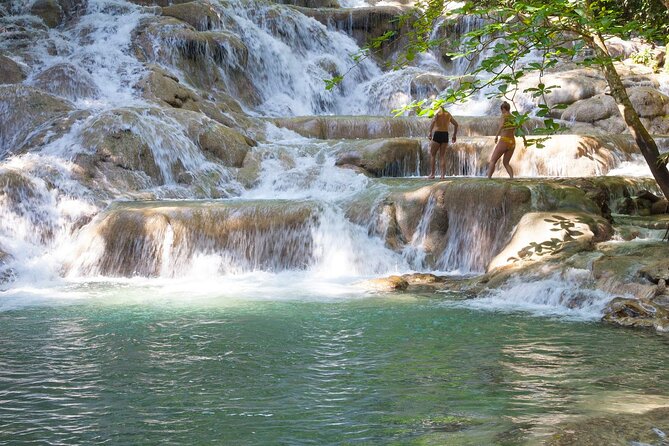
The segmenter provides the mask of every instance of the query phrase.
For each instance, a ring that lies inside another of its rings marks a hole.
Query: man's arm
[[[433,130],[434,127],[436,122],[436,114],[435,117],[432,119],[429,130],[428,137],[429,140],[432,140]]]
[[[459,125],[455,119],[454,120],[451,114],[451,122],[454,128],[452,139],[452,143],[455,143],[457,140],[457,133]]]

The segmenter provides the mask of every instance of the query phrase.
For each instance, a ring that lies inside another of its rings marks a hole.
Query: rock
[[[651,207],[650,211],[651,215],[664,214],[669,213],[669,203],[666,199],[662,199],[652,204]]]
[[[185,82],[199,89],[198,94],[205,99],[220,91],[228,93],[247,105],[254,106],[260,104],[260,95],[246,71],[248,51],[243,42],[235,35],[221,31],[198,32],[190,25],[170,17],[156,17],[145,20],[142,26],[138,28],[133,38],[133,49],[140,60],[174,67],[183,74]],[[221,72],[222,68],[225,72],[225,80]]]
[[[340,8],[341,6],[338,0],[281,0],[276,2],[277,3],[307,8]]]
[[[202,99],[197,93],[180,83],[178,77],[170,73],[161,67],[155,65],[151,65],[149,74],[142,80],[138,84],[138,88],[140,88],[145,98],[161,101],[172,107],[179,108],[186,107],[187,109],[191,102],[197,102]]]
[[[136,85],[142,92],[145,98],[171,107],[200,112],[222,124],[230,127],[251,129],[254,125],[245,115],[237,101],[229,95],[220,92],[213,95],[216,101],[205,100],[194,90],[180,83],[177,77],[157,65],[150,65],[149,74]]]
[[[173,17],[189,24],[199,31],[205,31],[221,25],[221,19],[218,13],[210,3],[203,1],[190,1],[190,2],[165,6],[161,9],[164,16]]]
[[[636,204],[632,198],[628,197],[624,197],[617,200],[615,208],[615,212],[619,214],[632,215],[636,212]]]
[[[599,120],[593,123],[595,126],[600,129],[606,134],[620,134],[629,132],[628,128],[623,119],[619,115],[615,115],[608,118]]]
[[[628,90],[629,98],[638,114],[642,117],[652,118],[669,114],[669,96],[667,96],[655,89],[650,87],[637,87]]]
[[[55,95],[74,100],[90,98],[94,99],[99,97],[100,92],[92,77],[87,73],[70,64],[62,63],[53,66],[37,75],[33,83],[34,86]]]
[[[378,291],[402,291],[408,289],[409,283],[400,276],[393,275],[388,277],[369,280],[365,284]]]
[[[647,190],[641,190],[636,194],[636,198],[646,200],[650,202],[651,203],[655,203],[661,200],[661,198],[659,197]]]
[[[662,259],[660,260],[656,260],[644,266],[639,270],[639,274],[644,278],[648,280],[653,283],[658,284],[662,281],[666,282],[669,281],[669,259]]]
[[[431,285],[443,283],[446,279],[443,277],[437,276],[433,274],[425,273],[413,273],[411,274],[405,274],[401,276],[409,285]]]
[[[22,67],[11,59],[3,55],[0,55],[0,84],[18,84],[22,83],[26,76]]]
[[[601,94],[588,99],[578,101],[569,106],[562,114],[561,119],[568,121],[590,122],[591,123],[619,115],[619,111],[614,99],[610,96]]]
[[[339,9],[332,9],[322,8],[318,9],[298,8],[303,14],[313,18],[324,24],[324,25],[349,34],[360,45],[365,45],[372,39],[378,37],[390,31],[397,31],[400,29],[399,24],[404,22],[399,20],[401,15],[406,12],[406,8],[395,6],[377,6],[373,7],[367,7]],[[389,45],[385,45],[383,49],[389,48]],[[387,43],[393,42],[392,38]]]
[[[567,251],[572,253],[593,248],[591,244],[594,240],[609,238],[614,233],[609,223],[601,218],[597,219],[590,215],[582,213],[552,212],[533,212],[524,215],[517,224],[511,239],[500,253],[496,255],[488,265],[488,271],[507,266],[519,261],[537,260],[545,256],[550,256]]]
[[[64,18],[65,14],[62,8],[57,0],[36,0],[32,5],[30,11],[34,15],[40,17],[49,28],[54,28],[61,24]]]
[[[198,140],[200,147],[205,151],[211,153],[222,161],[227,166],[241,168],[246,155],[250,147],[243,135],[240,134],[234,130],[212,121],[202,130]]]
[[[64,267],[73,275],[124,277],[141,276],[174,276],[184,272],[184,268],[192,265],[193,258],[202,255],[221,257],[220,270],[225,275],[230,262],[236,272],[257,270],[274,271],[304,269],[313,263],[314,243],[312,230],[315,219],[314,205],[303,202],[281,202],[274,205],[217,201],[201,202],[177,201],[161,201],[152,203],[116,203],[99,216],[80,233],[77,243],[81,252],[88,252],[87,256],[73,256],[70,264]],[[91,245],[105,247],[98,252],[90,253]],[[168,230],[174,237],[166,237]]]
[[[395,138],[391,139],[367,141],[363,142],[364,146],[358,151],[353,152],[347,151],[339,155],[335,163],[336,166],[353,165],[361,168],[373,175],[379,177],[386,177],[407,176],[415,173],[422,160],[421,144],[417,140],[406,138]]]
[[[145,174],[157,184],[163,184],[166,179],[164,173],[159,166],[149,143],[146,138],[148,136],[141,133],[135,128],[135,123],[142,119],[143,112],[130,109],[117,109],[98,116],[82,133],[82,146],[94,153],[93,167],[99,167],[99,163],[106,163],[126,170]],[[90,167],[85,164],[90,158],[80,157],[75,159],[81,167]],[[95,177],[95,173],[88,172],[88,176]]]
[[[669,134],[669,116],[658,116],[653,119],[648,127],[649,134],[657,135],[665,135]]]
[[[598,71],[593,69],[577,69],[561,72],[545,74],[541,81],[548,86],[559,86],[546,95],[546,103],[552,107],[558,104],[572,104],[578,101],[590,98],[605,90],[606,82]],[[519,89],[523,91],[528,88],[535,88],[540,81],[537,74],[531,76],[523,77],[519,85]],[[535,102],[543,102],[543,98],[535,98]]]
[[[669,331],[669,311],[664,307],[658,305],[648,300],[636,299],[630,299],[619,297],[612,300],[604,311],[603,321],[627,327],[644,328],[653,328],[657,330],[663,332]]]
[[[464,271],[483,271],[490,261],[504,246],[509,233],[523,214],[529,210],[531,193],[526,187],[517,184],[501,183],[497,181],[455,181],[445,180],[410,191],[403,190],[390,194],[381,206],[380,217],[387,246],[397,251],[404,251],[412,262],[412,251],[417,253],[420,264],[416,267],[446,270],[458,268]],[[486,247],[480,250],[471,250],[474,245]]]
[[[660,400],[658,404],[644,398],[626,398],[622,395],[622,399],[614,397],[611,405],[604,402],[598,404],[602,408],[606,407],[614,410],[633,409],[628,413],[617,413],[594,417],[588,416],[578,417],[566,422],[561,422],[554,427],[555,432],[542,443],[548,446],[592,446],[596,445],[621,446],[635,446],[660,445],[665,442],[664,432],[669,432],[669,407],[657,407],[667,403]],[[638,413],[634,408],[634,400],[638,401],[638,407],[643,409],[644,413]],[[626,376],[620,375],[620,386],[625,386]]]
[[[433,73],[423,73],[413,78],[410,85],[410,90],[412,98],[418,99],[429,98],[433,99],[444,90],[451,86],[453,82],[446,76]]]
[[[20,85],[0,86],[0,111],[11,109],[11,113],[4,113],[3,118],[0,122],[0,155],[10,152],[19,151],[26,137],[42,125],[50,121],[67,115],[72,109],[71,102],[33,88]]]

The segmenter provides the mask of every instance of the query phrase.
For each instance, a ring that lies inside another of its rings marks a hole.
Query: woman
[[[440,106],[431,123],[428,138],[431,141],[430,146],[430,172],[429,179],[435,178],[435,168],[437,151],[439,152],[441,173],[441,179],[444,179],[445,173],[445,153],[449,140],[449,125],[452,124],[454,128],[452,139],[452,143],[456,143],[457,137],[458,124],[453,118],[451,114]]]
[[[495,140],[496,145],[490,159],[487,173],[487,177],[491,178],[496,167],[497,162],[503,155],[503,164],[510,177],[513,178],[514,176],[513,170],[509,163],[515,149],[515,132],[516,128],[513,122],[513,117],[510,111],[510,104],[504,101],[500,106],[502,114],[500,121],[500,127],[496,135]]]

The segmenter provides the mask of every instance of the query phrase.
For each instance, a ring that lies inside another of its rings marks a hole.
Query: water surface
[[[669,337],[643,332],[618,329],[593,322],[577,322],[468,308],[450,299],[415,295],[287,300],[215,298],[193,302],[133,299],[131,289],[120,288],[117,299],[87,299],[70,304],[14,309],[0,313],[0,444],[208,444],[510,444],[535,443],[554,430],[556,423],[611,413],[638,413],[660,406],[669,406]]]

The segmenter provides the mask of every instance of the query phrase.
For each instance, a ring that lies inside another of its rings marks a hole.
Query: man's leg
[[[441,179],[444,179],[445,175],[446,168],[445,155],[448,144],[449,143],[441,143],[439,149],[440,162],[441,176],[440,174]]]
[[[430,174],[427,178],[432,179],[435,177],[436,159],[437,152],[439,149],[439,144],[434,141],[431,141],[429,151],[430,149]]]

